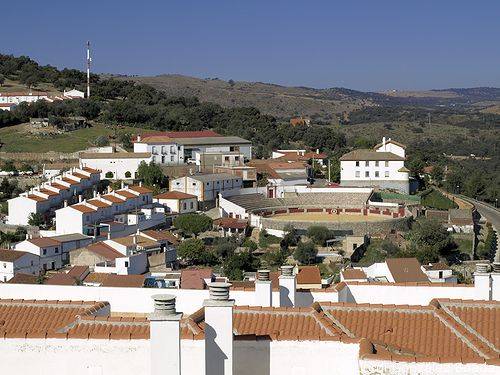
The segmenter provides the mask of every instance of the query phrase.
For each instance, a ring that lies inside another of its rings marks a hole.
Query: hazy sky
[[[103,0],[69,1],[47,0],[8,1],[0,13],[0,53],[30,56],[41,63],[64,67],[84,68],[84,45],[87,38],[93,45],[94,72],[148,75],[175,73],[195,76],[319,87],[341,86],[360,90],[415,89],[484,86],[500,86],[500,1],[463,0],[390,0],[268,1],[166,0],[157,1]]]

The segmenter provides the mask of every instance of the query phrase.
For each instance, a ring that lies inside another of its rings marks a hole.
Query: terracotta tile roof
[[[207,289],[205,284],[204,279],[209,279],[213,277],[213,270],[210,268],[205,268],[201,269],[187,269],[181,270],[181,278],[180,289]]]
[[[113,203],[121,203],[125,202],[125,200],[115,196],[111,194],[107,194],[100,197],[106,200]]]
[[[76,285],[77,283],[77,278],[71,276],[66,273],[62,272],[60,272],[55,274],[46,280],[45,280],[44,284],[51,285]]]
[[[30,253],[23,251],[12,250],[6,249],[0,249],[0,261],[5,262],[13,262],[26,255]]]
[[[71,185],[75,185],[79,184],[79,182],[70,178],[72,176],[66,176],[68,177],[63,177],[62,180],[63,181]]]
[[[294,152],[276,151],[285,155],[281,156],[280,156],[274,159],[281,161],[299,161],[306,162],[310,160],[311,159],[323,159],[327,158],[327,154],[325,153],[317,153],[312,151],[306,152],[302,154],[300,153]]]
[[[146,230],[141,232],[145,235],[155,239],[155,240],[160,241],[167,241],[174,245],[175,245],[179,244],[180,240],[176,237],[170,231],[166,230]]]
[[[128,187],[130,188],[129,189],[137,192],[141,194],[146,194],[151,193],[154,191],[150,189],[143,186],[133,185]]]
[[[21,273],[17,273],[6,283],[15,284],[37,284],[38,282],[38,276],[29,274]]]
[[[389,139],[390,140],[386,140],[386,144],[390,144],[391,143],[399,146],[403,148],[404,149],[406,149],[406,145],[403,144],[399,142]],[[375,150],[383,146],[383,143],[380,143],[374,146],[374,150]]]
[[[139,235],[134,235],[123,237],[117,238],[113,238],[115,239],[111,240],[119,244],[129,247],[134,245],[134,236],[136,239],[137,245],[141,247],[148,248],[152,248],[159,247],[160,245],[157,241],[149,239],[149,238]]]
[[[133,193],[130,191],[123,189],[115,191],[117,192],[115,193],[128,199],[132,198],[136,198],[138,195]]]
[[[367,276],[364,271],[360,269],[348,268],[342,271],[343,278],[346,280],[361,279],[365,279],[368,277]]]
[[[98,242],[87,246],[86,249],[87,250],[96,254],[106,259],[107,260],[114,260],[117,258],[124,257],[124,255],[112,247],[108,245],[103,242]]]
[[[104,287],[143,287],[144,283],[144,275],[124,275],[108,274],[108,276],[103,280],[102,285]]]
[[[52,196],[56,196],[60,194],[56,192],[55,191],[43,188],[42,188],[38,191],[40,192],[47,195]]]
[[[110,204],[102,201],[98,199],[89,199],[91,200],[87,200],[87,204],[88,203],[96,207],[102,208],[106,208],[111,206]]]
[[[81,169],[89,173],[94,174],[100,174],[100,171],[99,170],[88,167],[85,167],[81,168]]]
[[[175,143],[175,140],[167,136],[159,134],[157,135],[152,134],[154,135],[143,136],[140,141],[135,140],[137,141],[134,142],[143,143],[147,143],[151,144],[158,143]]]
[[[60,190],[69,190],[69,187],[66,186],[58,183],[56,183],[55,182],[50,184],[51,186]]]
[[[386,259],[386,263],[393,278],[395,283],[402,282],[422,282],[429,281],[428,277],[422,272],[420,264],[416,258],[389,258],[391,259]]]
[[[89,152],[81,152],[79,155],[81,160],[87,159],[148,159],[151,157],[151,153],[147,152],[136,153],[134,152],[121,152],[105,153],[93,152],[95,153]]]
[[[80,280],[83,280],[86,275],[87,275],[89,271],[89,267],[87,266],[73,266],[67,273],[68,276],[74,277]]]
[[[47,198],[45,198],[32,194],[30,194],[26,197],[29,199],[39,202],[47,201]]]
[[[100,310],[110,305],[106,302],[60,301],[56,300],[52,301],[36,300],[8,300],[2,299],[0,303],[0,337],[13,338],[29,338],[60,337],[65,331],[65,327],[76,320],[78,315],[82,316],[94,314]]]
[[[161,199],[177,199],[179,200],[184,199],[197,198],[197,196],[190,194],[185,193],[176,191],[169,191],[164,193],[156,195],[154,198]]]
[[[83,213],[91,213],[96,212],[96,209],[90,207],[83,204],[78,204],[70,206],[70,207]]]
[[[221,218],[215,220],[214,223],[216,226],[228,229],[245,229],[248,225],[248,221],[246,220],[234,218]]]
[[[319,267],[315,266],[301,266],[297,275],[297,284],[321,284],[321,276],[320,272]]]
[[[449,270],[450,268],[449,266],[442,262],[438,262],[436,263],[431,263],[427,265],[423,265],[422,267],[426,270],[430,271]]]
[[[101,273],[91,272],[83,279],[84,283],[95,284],[102,284],[104,280],[108,277],[109,274],[105,273]]]
[[[82,174],[78,172],[72,172],[72,175],[81,179],[89,179],[89,176]]]
[[[39,247],[58,246],[62,243],[61,242],[49,237],[39,237],[37,238],[33,238],[26,240],[29,242]]]

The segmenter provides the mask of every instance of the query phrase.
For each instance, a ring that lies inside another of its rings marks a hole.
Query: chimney
[[[204,301],[205,329],[205,375],[233,375],[233,312],[234,300],[229,300],[229,289],[232,284],[221,282],[208,283],[210,299]]]
[[[124,189],[125,187],[124,181],[121,181],[121,189]]]
[[[384,135],[383,139],[383,143],[382,141],[383,147],[384,152],[385,150],[386,142],[386,138]]]
[[[97,196],[97,190],[95,189],[93,189],[93,198],[96,198]]]
[[[141,136],[139,133],[137,136],[137,142],[140,142],[141,140]]]
[[[111,240],[111,233],[110,229],[108,229],[107,238],[109,240]]]
[[[257,270],[257,278],[255,282],[255,306],[272,307],[272,287],[270,279],[270,270]]]
[[[293,272],[293,266],[286,265],[281,267],[281,276],[279,276],[279,292],[280,300],[279,307],[291,307],[295,306],[296,284],[296,277]]]
[[[166,374],[181,375],[180,326],[180,320],[183,314],[176,312],[175,302],[176,296],[165,294],[152,295],[154,302],[154,312],[150,314],[148,318],[150,322],[150,341],[151,375],[162,375]]]
[[[137,245],[137,236],[135,233],[133,236],[133,243],[136,248]]]
[[[65,199],[63,204],[65,208],[66,207],[68,206],[68,201],[66,200]]]
[[[491,283],[489,270],[490,266],[489,263],[477,263],[476,266],[476,270],[474,274],[475,299],[480,300],[491,300]]]
[[[497,261],[493,263],[493,271],[491,274],[491,299],[495,301],[500,301],[500,262]]]
[[[78,203],[81,203],[82,201],[82,196],[80,193],[78,196]]]
[[[139,186],[142,187],[142,181],[139,181]]]
[[[107,190],[108,193],[111,193],[112,190],[111,185],[108,185]]]

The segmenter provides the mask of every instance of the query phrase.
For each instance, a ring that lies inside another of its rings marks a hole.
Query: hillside
[[[257,108],[263,113],[286,119],[295,116],[301,115],[310,117],[320,123],[338,123],[338,118],[347,113],[357,110],[377,106],[437,106],[474,108],[488,112],[496,112],[496,106],[500,105],[500,89],[484,87],[480,88],[456,88],[440,90],[414,91],[392,91],[380,93],[364,92],[342,88],[317,89],[304,87],[289,87],[266,83],[254,82],[235,82],[218,79],[203,79],[179,75],[161,75],[152,77],[116,77],[149,85],[170,95],[179,96],[195,96],[204,102],[213,102],[225,107],[245,107],[252,106]]]

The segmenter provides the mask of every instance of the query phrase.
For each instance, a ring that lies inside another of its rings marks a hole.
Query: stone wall
[[[409,194],[409,182],[407,181],[387,180],[389,181],[378,180],[366,181],[360,180],[362,181],[352,180],[348,180],[344,181],[341,181],[341,185],[344,186],[368,187],[377,187],[381,189],[392,189],[397,190],[405,194]]]

